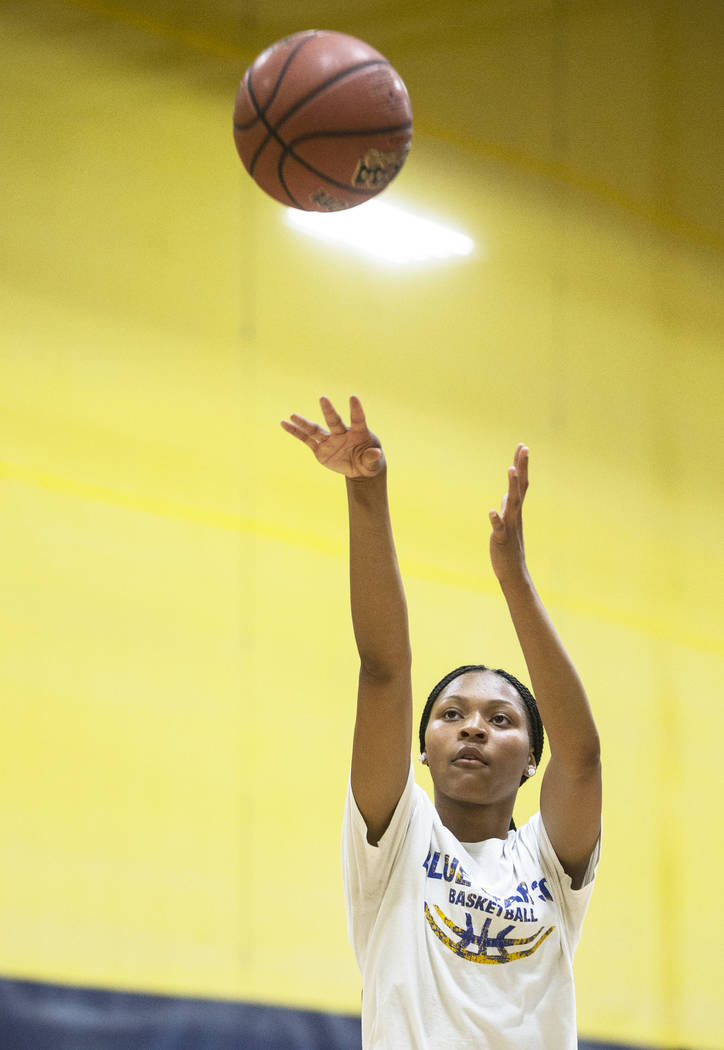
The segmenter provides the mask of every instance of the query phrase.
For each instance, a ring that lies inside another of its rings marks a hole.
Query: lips
[[[472,745],[465,745],[459,749],[453,760],[453,764],[461,764],[471,766],[483,766],[487,765],[480,750]]]

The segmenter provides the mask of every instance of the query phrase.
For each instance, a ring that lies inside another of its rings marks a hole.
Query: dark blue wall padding
[[[237,1002],[155,996],[94,989],[74,988],[36,982],[0,979],[0,1050],[361,1050],[360,1020],[356,1017]],[[634,1050],[618,1044],[579,1041],[579,1050]]]
[[[188,999],[73,988],[24,981],[0,980],[0,1049],[5,1050],[238,1050],[361,1050],[360,1018],[243,1003]]]

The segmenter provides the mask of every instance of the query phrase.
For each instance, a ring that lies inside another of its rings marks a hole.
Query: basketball
[[[355,207],[380,193],[401,169],[409,150],[412,136],[412,116],[409,95],[401,78],[381,54],[365,42],[337,31],[307,30],[282,39],[263,51],[246,71],[237,91],[234,108],[234,141],[246,170],[264,191],[282,204],[307,211],[332,212]]]

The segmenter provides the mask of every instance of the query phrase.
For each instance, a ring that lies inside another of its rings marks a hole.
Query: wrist
[[[368,477],[361,476],[355,477],[346,477],[347,500],[350,507],[356,507],[360,510],[374,513],[381,512],[388,513],[387,506],[388,502],[387,489],[386,469],[384,468],[374,476]]]
[[[369,475],[364,475],[360,474],[352,476],[345,475],[345,478],[348,490],[353,491],[371,490],[377,488],[385,489],[386,485],[387,465],[383,458],[380,467],[375,474]]]
[[[505,596],[521,595],[534,590],[532,579],[525,563],[523,563],[518,566],[498,575],[498,582]]]

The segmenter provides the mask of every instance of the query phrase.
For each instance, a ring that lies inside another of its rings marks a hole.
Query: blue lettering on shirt
[[[458,860],[455,856],[451,862],[449,855],[446,854],[444,858],[444,867],[443,876],[446,882],[452,882],[453,879],[458,866]]]
[[[431,879],[442,879],[442,872],[437,871],[437,865],[440,859],[440,852],[436,851],[433,855],[429,863],[429,867],[427,869],[427,877]]]

